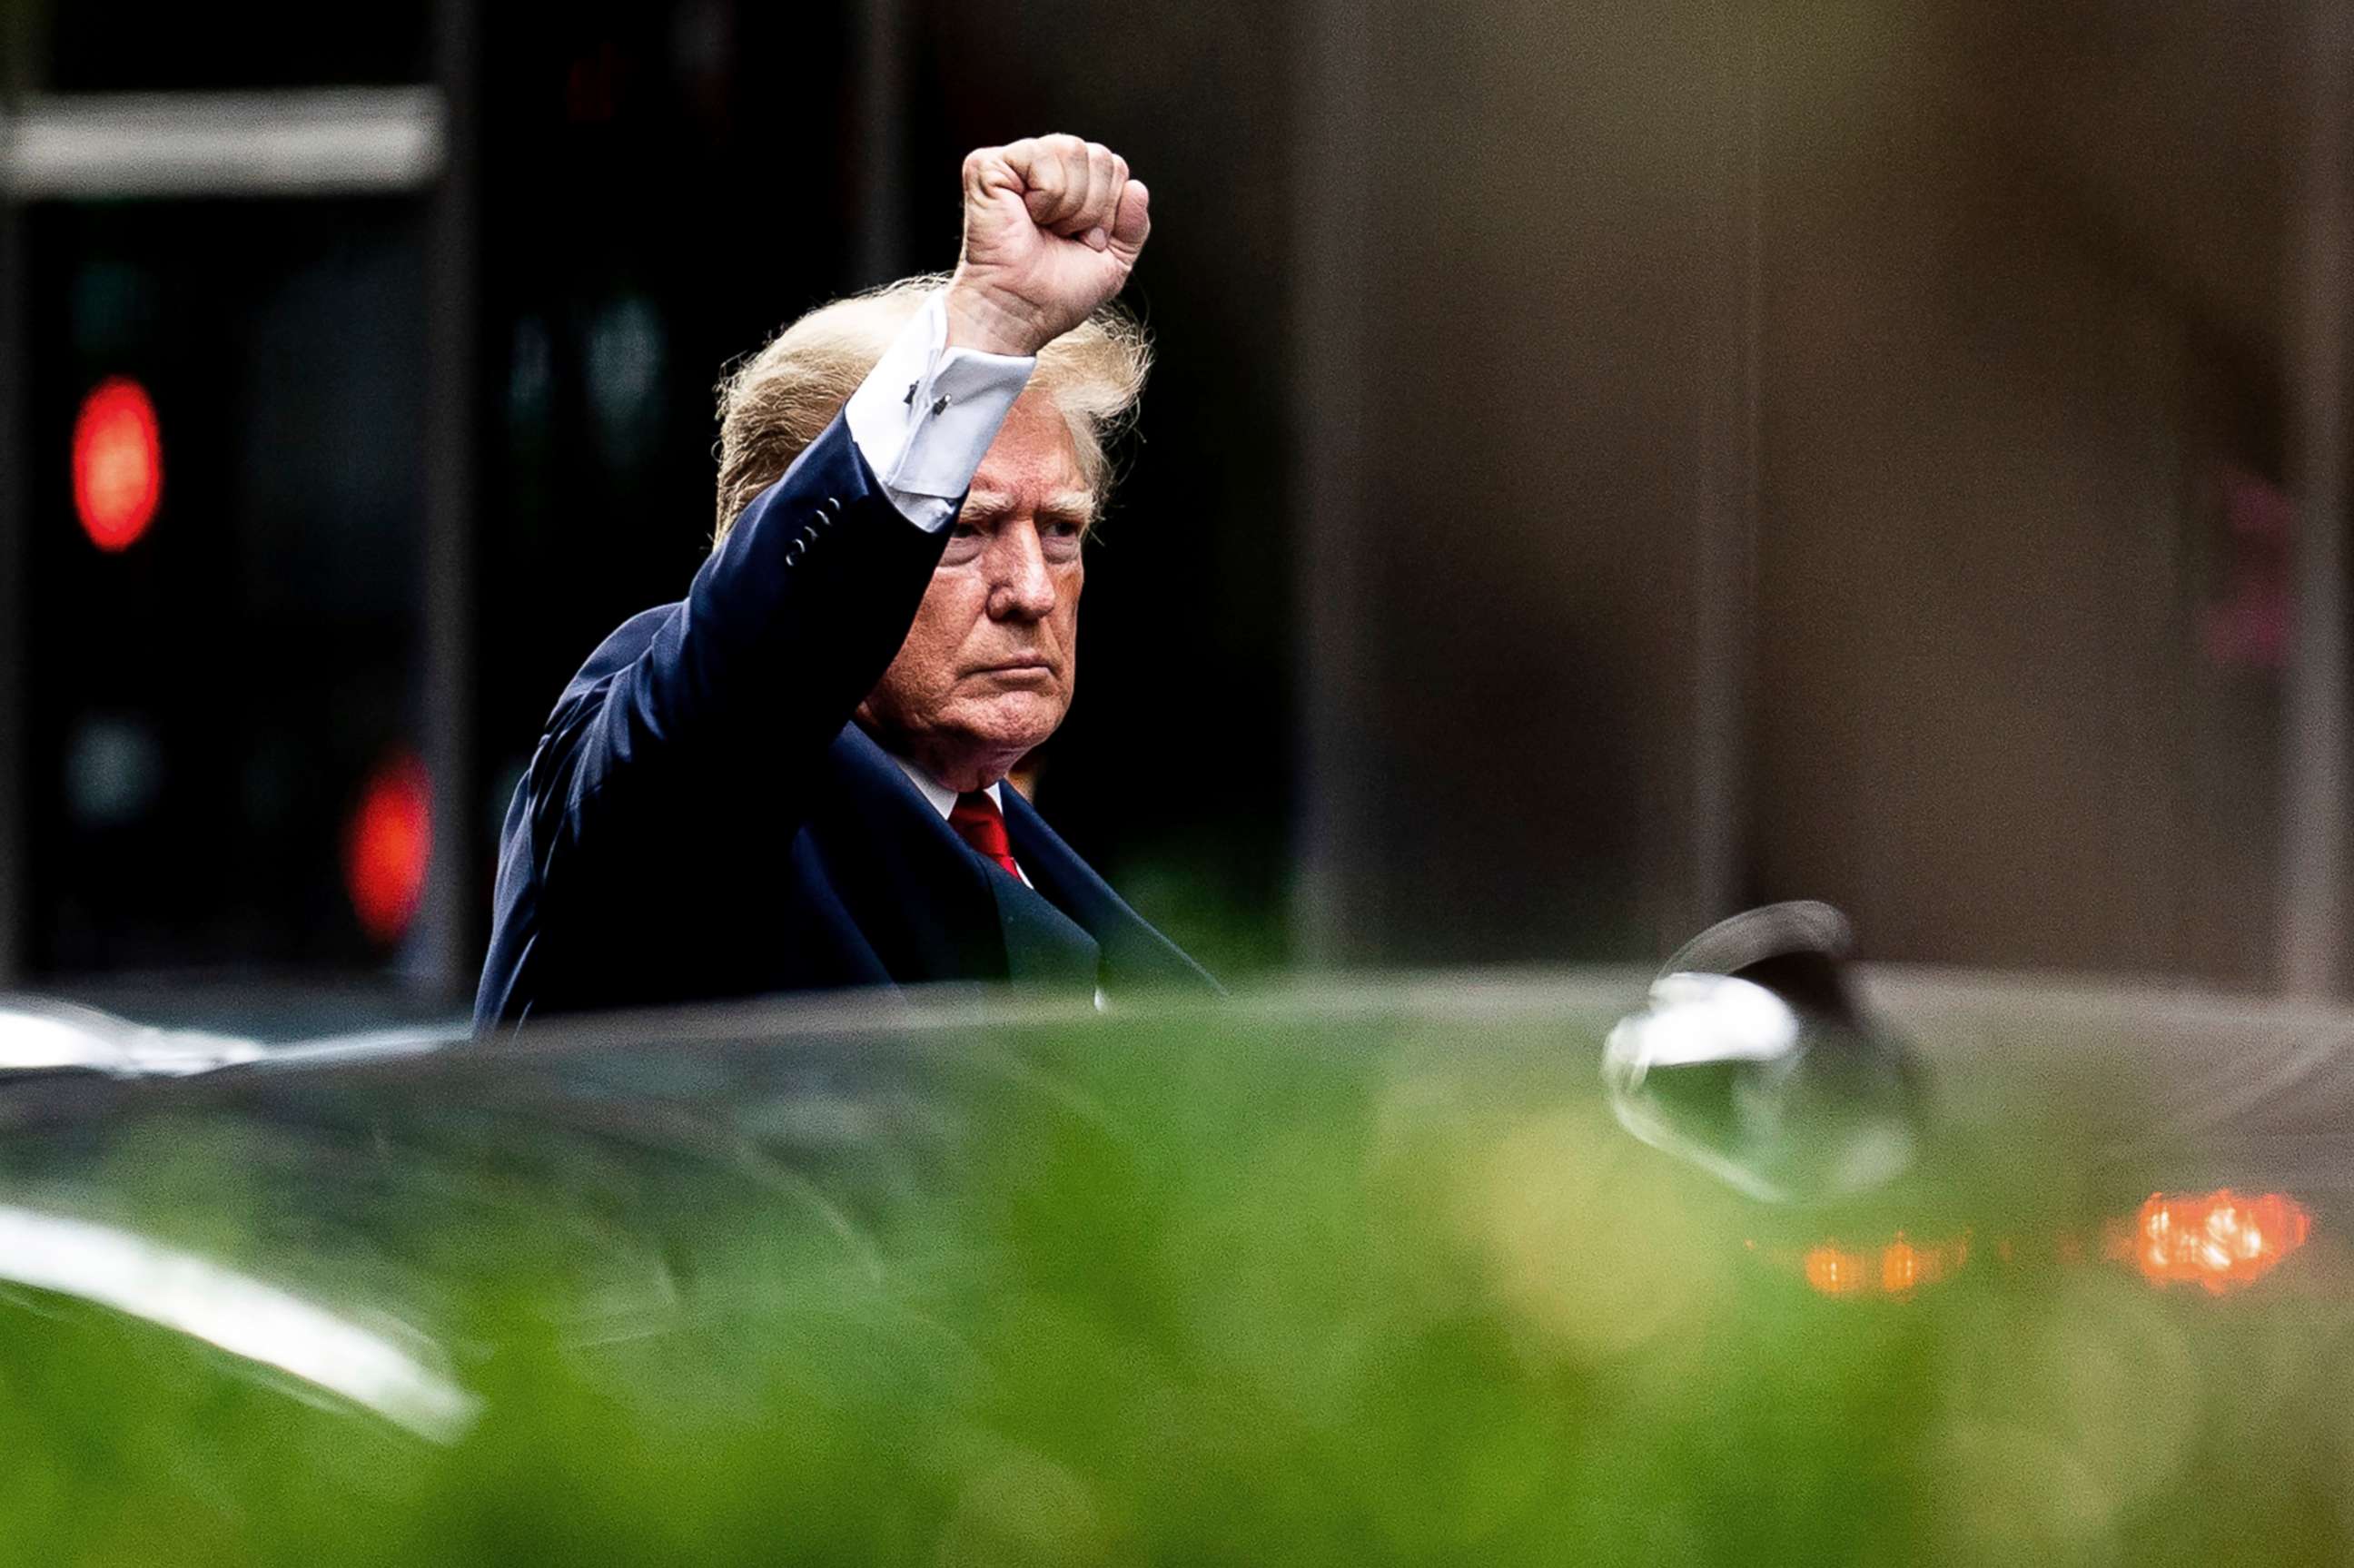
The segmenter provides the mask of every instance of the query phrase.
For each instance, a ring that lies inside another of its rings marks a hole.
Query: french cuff
[[[1035,357],[998,355],[945,344],[946,321],[942,294],[935,291],[849,399],[844,415],[854,441],[894,505],[915,525],[934,533],[948,524],[1002,423],[1034,371]]]

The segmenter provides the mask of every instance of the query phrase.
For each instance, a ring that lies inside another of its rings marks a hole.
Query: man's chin
[[[1061,697],[1025,692],[1005,693],[983,701],[960,705],[948,715],[951,730],[961,733],[974,748],[1017,757],[1045,742],[1059,726],[1067,708]]]

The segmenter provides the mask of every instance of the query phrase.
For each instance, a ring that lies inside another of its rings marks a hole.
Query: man
[[[1106,147],[1058,135],[975,152],[964,163],[964,247],[956,272],[826,306],[790,327],[723,387],[719,538],[684,600],[635,616],[599,647],[560,698],[507,817],[476,1026],[511,1025],[552,1012],[843,987],[1007,980],[1087,998],[1157,985],[1215,990],[1206,974],[1133,913],[1002,780],[1059,726],[1074,693],[1083,537],[1107,490],[1104,435],[1133,405],[1147,366],[1141,334],[1111,306],[1149,235],[1149,192]]]

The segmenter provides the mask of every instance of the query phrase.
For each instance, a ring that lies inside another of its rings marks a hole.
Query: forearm
[[[686,597],[607,699],[630,733],[613,737],[626,758],[644,760],[662,753],[726,753],[754,743],[778,761],[823,749],[893,658],[912,622],[946,541],[945,532],[917,527],[903,514],[861,456],[843,420],[837,419],[778,482],[755,500],[698,573]]]

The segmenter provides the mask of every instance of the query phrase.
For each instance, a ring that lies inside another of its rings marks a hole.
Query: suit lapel
[[[1041,892],[1100,945],[1107,978],[1116,983],[1221,991],[1214,980],[1184,953],[1134,912],[1044,821],[1020,794],[1009,786],[1001,791],[1004,817],[1014,853]]]
[[[988,877],[994,874],[952,831],[877,744],[853,724],[845,726],[828,751],[825,809],[811,813],[811,832],[832,883],[894,980],[901,983],[1006,979],[1010,973],[1003,925]]]
[[[1010,841],[1035,892],[985,863],[953,831],[877,744],[854,725],[845,726],[828,752],[825,809],[812,812],[811,832],[835,889],[892,978],[901,983],[957,980],[1001,980],[1093,987],[1098,969],[1110,983],[1221,991],[1207,973],[1133,911],[1010,787],[1000,791]]]
[[[1005,944],[1010,977],[1015,983],[1053,988],[1091,998],[1098,984],[1102,954],[1097,941],[1040,892],[994,867],[986,878],[996,903]]]

